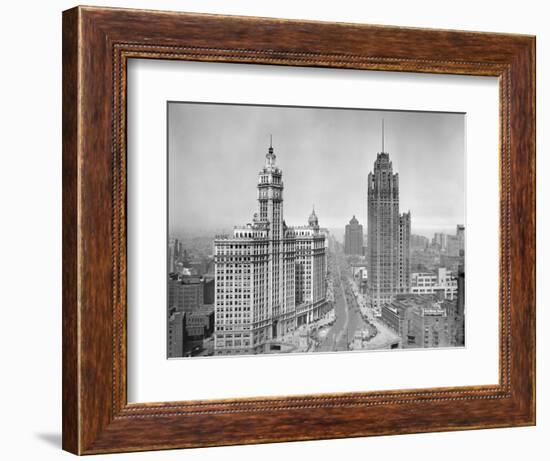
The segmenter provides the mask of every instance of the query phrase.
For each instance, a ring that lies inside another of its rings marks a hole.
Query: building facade
[[[410,247],[411,251],[414,251],[418,250],[423,251],[427,249],[429,245],[430,242],[428,238],[424,236],[420,235],[411,234],[410,239]]]
[[[457,280],[458,284],[457,299],[456,309],[450,314],[454,317],[455,328],[453,330],[454,341],[455,341],[457,345],[465,345],[465,275],[463,271],[459,272]]]
[[[451,271],[444,267],[439,267],[436,273],[428,272],[412,273],[411,278],[411,293],[416,294],[434,294],[438,295],[439,299],[455,300],[458,292],[458,286],[457,277],[454,276]]]
[[[181,312],[192,312],[198,310],[204,303],[204,280],[199,276],[185,275],[170,273],[168,283],[168,306],[169,310],[173,310]]]
[[[446,255],[450,256],[451,257],[459,257],[460,253],[460,244],[458,236],[448,235],[447,236],[447,240]]]
[[[347,255],[363,255],[363,227],[358,221],[354,214],[352,218],[349,222],[345,227],[345,232],[344,253]]]
[[[313,211],[307,226],[296,228],[287,226],[283,218],[283,190],[282,171],[276,164],[274,149],[270,146],[266,157],[265,166],[259,171],[257,190],[258,212],[254,214],[252,223],[235,227],[231,236],[217,236],[214,242],[215,284],[215,354],[245,354],[266,352],[287,333],[294,330],[299,324],[316,319],[322,313],[326,303],[326,236],[320,231],[317,217]]]
[[[178,261],[179,257],[180,241],[179,243],[178,239],[170,238],[168,246],[168,272],[171,273],[176,272],[176,262]]]
[[[323,312],[327,294],[327,285],[326,281],[327,269],[327,246],[325,234],[320,231],[317,217],[314,210],[308,220],[308,225],[294,228],[296,240],[295,283],[296,326],[316,320]]]
[[[456,234],[454,235],[442,233],[435,233],[431,245],[436,247],[447,256],[454,257],[464,256],[465,240],[465,226],[460,224],[456,226]]]
[[[197,311],[187,314],[186,323],[186,329],[187,337],[194,340],[200,339],[201,340],[212,335],[214,328],[214,311],[213,306],[203,306]]]
[[[398,281],[397,288],[397,293],[408,293],[410,288],[411,280],[410,281],[411,267],[410,236],[411,236],[411,213],[409,212],[401,214],[399,218],[398,241],[397,268]]]
[[[176,311],[172,311],[168,317],[167,340],[167,353],[169,358],[182,357],[184,352],[184,346],[187,339],[186,321],[187,319],[186,312]]]
[[[460,256],[464,256],[465,244],[465,227],[466,226],[458,224],[457,227],[456,232],[456,236],[458,241],[459,253]]]
[[[447,239],[448,235],[444,233],[434,233],[434,236],[431,243],[439,248],[439,250],[446,251],[447,249]]]
[[[373,170],[368,176],[368,230],[367,245],[368,283],[367,294],[368,300],[376,315],[380,317],[382,305],[391,302],[396,294],[409,292],[410,286],[410,239],[411,217],[410,212],[400,215],[399,208],[399,180],[398,173],[393,173],[393,168],[388,153],[380,152],[377,156]]]
[[[457,303],[439,299],[434,295],[424,294],[426,295],[397,295],[392,302],[384,305],[382,309],[382,320],[401,337],[403,348],[455,347],[464,346],[463,329],[463,318],[457,314]]]
[[[434,347],[449,347],[458,346],[453,341],[453,337],[452,333],[453,327],[453,320],[449,313],[451,306],[443,302],[439,301],[427,306],[423,306],[412,311],[412,329],[408,332],[408,336],[414,339],[416,346],[425,348]]]

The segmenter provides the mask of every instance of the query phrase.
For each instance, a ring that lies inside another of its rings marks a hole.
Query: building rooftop
[[[203,304],[205,305],[201,305],[198,309],[194,309],[190,314],[191,315],[195,314],[196,315],[209,315],[213,313],[214,311],[214,305],[212,304]]]
[[[169,276],[170,280],[175,281],[177,281],[183,284],[198,284],[203,282],[203,280],[202,276],[198,275],[191,275],[174,273],[170,273]]]
[[[354,214],[353,216],[349,222],[349,224],[356,225],[360,224],[359,223],[359,222]]]
[[[424,316],[447,316],[447,302],[438,299],[436,295],[432,294],[400,294],[395,297],[394,301],[384,306],[386,308],[402,316],[406,311],[413,310],[416,314]]]

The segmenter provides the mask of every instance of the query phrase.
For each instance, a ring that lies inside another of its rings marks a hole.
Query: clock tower
[[[271,336],[274,340],[278,335],[279,316],[285,311],[285,283],[283,283],[285,279],[284,248],[283,249],[285,227],[283,221],[283,192],[282,171],[277,166],[271,137],[264,167],[259,171],[258,182],[259,222],[265,224],[268,230],[269,257],[268,286],[268,310],[273,321]]]
[[[283,238],[283,191],[282,172],[276,165],[276,156],[271,142],[268,151],[263,169],[259,171],[258,183],[259,218],[261,222],[268,223],[269,227],[269,235],[271,240],[278,241]]]

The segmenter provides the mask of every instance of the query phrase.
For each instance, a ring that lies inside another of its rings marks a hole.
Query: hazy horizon
[[[215,228],[211,229],[203,228],[201,229],[191,230],[173,233],[168,236],[172,238],[184,239],[189,238],[194,238],[206,235],[213,237],[218,234],[225,234],[231,231],[233,228]],[[435,233],[442,233],[450,235],[456,235],[456,226],[452,227],[432,230],[423,230],[411,229],[411,235],[415,235],[427,237],[431,240],[434,236]],[[340,228],[327,228],[331,235],[341,242],[343,243],[343,239],[345,234],[345,227]],[[365,240],[364,242],[366,245],[367,230],[365,225],[364,228],[364,236]]]

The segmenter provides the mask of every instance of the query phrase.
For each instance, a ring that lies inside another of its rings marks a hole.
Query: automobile
[[[202,347],[198,345],[194,347],[193,347],[190,353],[192,357],[193,356],[199,354],[201,352],[202,348]]]

